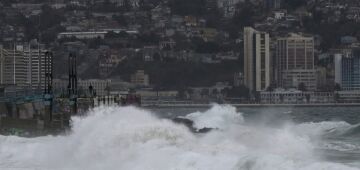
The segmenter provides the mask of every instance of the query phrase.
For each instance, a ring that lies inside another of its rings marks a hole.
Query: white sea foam
[[[275,128],[244,124],[241,114],[236,112],[236,109],[229,106],[216,106],[204,113],[198,112],[187,116],[195,121],[195,125],[199,128],[204,127],[211,127],[220,129],[201,135],[194,135],[184,126],[175,124],[168,120],[159,119],[150,112],[132,107],[101,107],[94,110],[86,117],[73,119],[73,132],[66,136],[53,137],[49,136],[32,139],[0,136],[0,169],[61,170],[186,170],[293,170],[297,169],[304,170],[341,170],[356,169],[339,164],[324,161],[314,153],[314,145],[307,135],[298,134],[292,125],[281,128]]]
[[[238,125],[243,122],[243,118],[241,113],[237,113],[235,107],[231,107],[226,105],[220,106],[222,105],[215,105],[212,108],[203,113],[204,112],[195,112],[188,115],[185,117],[187,118],[193,121],[194,121],[194,127],[198,129],[207,128],[227,129],[228,128],[234,125]]]
[[[342,121],[326,121],[322,122],[310,122],[304,123],[294,126],[294,130],[300,133],[311,136],[317,136],[321,134],[323,135],[330,134],[340,134],[345,132],[351,128],[353,127],[353,126],[346,122]]]

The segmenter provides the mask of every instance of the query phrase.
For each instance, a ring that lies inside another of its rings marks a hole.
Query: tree
[[[216,88],[212,90],[212,95],[216,97],[219,93],[218,88],[217,90]]]
[[[160,38],[157,34],[153,33],[148,33],[144,34],[140,34],[137,38],[138,43],[151,44],[158,44],[160,40]]]
[[[220,92],[223,97],[226,97],[228,93],[229,89],[228,87],[225,88],[220,91]]]
[[[341,91],[341,87],[340,84],[336,83],[334,87],[334,91]]]
[[[42,33],[42,42],[49,44],[49,43],[54,42],[54,41],[57,37],[57,34],[60,32],[65,31],[65,28],[61,26],[56,26],[54,27],[53,27],[43,32]]]
[[[104,87],[104,91],[108,92],[107,93],[107,95],[111,95],[110,94],[111,89],[109,85],[107,84],[105,88]]]
[[[187,93],[190,97],[194,94],[194,90],[190,88],[189,87],[186,91]]]
[[[44,5],[41,7],[42,11],[38,16],[31,16],[29,19],[22,15],[21,14],[17,20],[25,29],[26,38],[29,42],[32,39],[41,37],[41,41],[47,43],[51,42],[56,38],[57,34],[58,33],[64,30],[64,29],[60,24],[61,22],[65,20],[65,18],[59,10],[56,10],[47,5]]]
[[[202,97],[210,95],[209,94],[209,89],[208,88],[204,88],[200,91],[202,92],[200,93]]]
[[[307,91],[307,87],[306,87],[305,83],[301,82],[300,84],[299,82],[298,89],[298,90],[303,91]]]
[[[130,1],[131,0],[124,0],[123,7],[125,11],[130,11],[132,9],[132,5]]]
[[[310,102],[310,98],[311,98],[310,94],[306,94],[306,100],[308,104]]]
[[[13,0],[2,0],[1,3],[5,6],[11,6],[12,3],[14,3]]]
[[[246,86],[242,85],[238,87],[234,87],[228,90],[227,94],[229,97],[240,98],[238,97],[249,98],[250,96],[249,90]]]
[[[335,92],[334,95],[334,100],[337,104],[339,102],[340,98],[340,96],[338,92]]]
[[[148,10],[146,3],[144,0],[139,0],[139,8],[142,10],[146,10],[144,11]]]
[[[186,93],[185,89],[181,87],[181,88],[178,89],[178,93],[177,98],[180,99],[185,99],[186,97]]]
[[[236,24],[236,25],[241,27],[241,28],[245,26],[252,26],[254,22],[254,20],[253,18],[256,14],[255,7],[250,3],[242,3],[237,5],[237,10],[232,20],[234,21],[232,22]]]
[[[284,0],[283,3],[285,7],[289,9],[294,10],[298,8],[307,4],[307,0]]]
[[[179,15],[183,15],[183,16],[187,15],[200,16],[204,15],[206,13],[206,9],[204,4],[206,4],[206,0],[171,0],[169,3],[170,8],[173,13]]]
[[[121,33],[116,33],[112,31],[108,32],[105,36],[105,38],[125,38],[129,36],[129,34],[124,31],[119,32]]]

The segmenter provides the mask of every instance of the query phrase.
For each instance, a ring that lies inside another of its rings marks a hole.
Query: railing
[[[207,106],[211,104],[208,102],[203,102],[185,101],[175,101],[157,100],[143,100],[141,106],[147,107],[154,106],[186,106]]]
[[[249,102],[225,102],[221,104],[226,104],[231,105],[237,107],[245,107],[250,106],[248,107],[269,106],[360,106],[360,103],[343,103],[327,102],[323,102],[311,103],[313,102],[307,103],[269,103]],[[144,107],[211,107],[212,103],[211,102],[191,101],[175,101],[155,100],[143,100],[141,106]]]
[[[40,100],[44,99],[43,91],[41,90],[23,90],[19,91],[5,92],[0,98],[0,102],[20,102],[31,101]]]

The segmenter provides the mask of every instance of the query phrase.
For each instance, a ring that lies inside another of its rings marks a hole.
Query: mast
[[[69,68],[69,76],[68,91],[68,95],[70,100],[71,114],[77,114],[77,97],[78,93],[77,88],[78,88],[77,81],[77,71],[76,55],[75,55],[71,53],[69,55],[69,64],[68,62]]]

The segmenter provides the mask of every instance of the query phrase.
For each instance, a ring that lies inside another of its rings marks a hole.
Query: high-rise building
[[[295,34],[291,34],[290,36],[278,38],[277,42],[276,59],[276,68],[277,72],[276,77],[278,86],[286,89],[293,88],[298,88],[299,84],[304,83],[308,91],[309,90],[315,90],[317,86],[316,85],[316,70],[314,64],[314,37],[307,37]]]
[[[341,60],[341,68],[340,66],[341,72],[341,83],[340,85],[342,90],[348,91],[359,90],[360,90],[360,49],[358,48],[354,49],[353,50],[352,55],[346,57],[342,57]]]
[[[0,84],[9,84],[16,85],[20,87],[28,87],[34,89],[38,89],[36,88],[43,89],[43,83],[45,79],[45,54],[46,50],[42,49],[40,45],[36,45],[36,47],[29,45],[14,45],[13,49],[5,49],[0,46]]]
[[[250,27],[245,27],[244,30],[244,79],[245,85],[249,88],[251,92],[261,91],[266,90],[266,88],[270,86],[271,79],[270,77],[271,73],[271,69],[270,62],[271,64],[270,53],[269,34],[267,33],[258,31]]]

